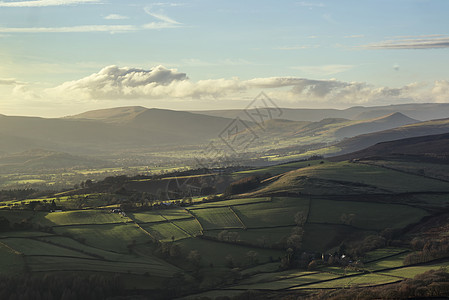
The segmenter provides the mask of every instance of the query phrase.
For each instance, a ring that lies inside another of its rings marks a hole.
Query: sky
[[[449,0],[396,0],[262,1],[206,0],[171,2],[135,0],[43,0],[15,1],[0,0],[0,114],[51,117],[71,115],[94,109],[133,105],[181,110],[197,110],[243,108],[262,91],[280,107],[303,108],[340,108],[408,103],[449,102]]]

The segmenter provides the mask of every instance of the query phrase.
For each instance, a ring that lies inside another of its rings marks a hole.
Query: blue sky
[[[329,107],[342,108],[358,105],[370,106],[411,102],[449,102],[449,17],[449,0],[303,1],[194,1],[173,2],[92,0],[50,0],[4,1],[0,2],[0,114],[61,116],[98,108],[131,105],[177,109],[241,108],[261,91],[266,92],[281,107]]]

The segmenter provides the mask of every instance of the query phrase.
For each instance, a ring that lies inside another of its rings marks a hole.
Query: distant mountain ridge
[[[340,161],[356,159],[383,158],[395,157],[407,155],[418,156],[428,156],[429,158],[440,157],[449,158],[449,133],[445,133],[443,134],[429,135],[407,138],[384,142],[381,142],[367,148],[354,152],[329,158],[330,161]]]
[[[384,116],[366,120],[352,125],[346,126],[336,131],[336,135],[340,138],[357,136],[357,135],[380,131],[402,126],[406,125],[421,122],[411,118],[399,112],[395,112]]]
[[[307,109],[281,108],[282,114],[279,118],[297,121],[319,121],[326,118],[341,118],[353,120],[373,119],[397,112],[401,113],[413,119],[424,121],[449,117],[449,103],[413,103],[411,104],[403,104],[383,106],[366,107],[360,106],[351,107],[346,109]],[[215,116],[221,116],[231,118],[238,116],[245,120],[251,120],[243,109],[235,109],[231,110],[208,110],[200,111],[196,110],[191,112]],[[249,108],[247,113],[255,113],[254,109]]]
[[[86,154],[99,153],[115,151],[128,151],[132,149],[142,149],[167,145],[184,145],[205,142],[218,136],[232,121],[231,119],[201,115],[188,112],[157,109],[148,109],[141,107],[127,107],[87,112],[76,116],[52,119],[33,117],[7,116],[0,116],[0,137],[4,138],[0,146],[0,152],[7,153],[17,152],[35,148],[51,149],[57,151]]]
[[[341,155],[361,150],[382,142],[390,141],[407,138],[430,135],[449,133],[449,118],[445,119],[433,120],[411,124],[387,130],[366,134],[356,136],[345,140],[344,140],[334,146],[341,149],[339,153],[335,153],[335,155]]]

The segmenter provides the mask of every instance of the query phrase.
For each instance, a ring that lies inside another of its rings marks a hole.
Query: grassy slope
[[[352,214],[352,220],[347,224],[358,228],[372,230],[381,230],[385,228],[402,228],[411,223],[417,222],[428,214],[424,210],[404,205],[379,203],[344,201],[335,201],[323,199],[312,199],[309,217],[309,222],[318,223],[341,224],[345,224],[342,219],[343,214]]]
[[[386,169],[381,167],[362,164],[345,162],[333,163],[326,162],[317,166],[313,166],[286,173],[275,182],[260,190],[256,195],[261,195],[278,191],[300,191],[305,193],[318,194],[371,193],[375,192],[380,193],[430,192],[441,191],[449,191],[449,183],[447,183],[416,175],[402,173],[397,171]]]

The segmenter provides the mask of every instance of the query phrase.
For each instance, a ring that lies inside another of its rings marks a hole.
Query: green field
[[[243,279],[240,283],[245,285],[252,284],[256,284],[260,283],[271,282],[287,279],[313,275],[313,274],[317,274],[319,272],[308,271],[289,270],[285,271],[268,273],[263,273],[252,276],[251,277],[247,279]]]
[[[198,219],[202,226],[205,230],[222,229],[239,228],[243,228],[243,224],[239,220],[232,210],[228,207],[218,207],[220,208],[197,209],[190,209],[191,213]]]
[[[364,256],[363,262],[367,263],[375,260],[379,260],[387,257],[396,255],[400,254],[404,252],[409,252],[410,250],[404,248],[400,248],[389,247],[385,248],[381,248],[371,251],[367,252]]]
[[[84,225],[76,226],[58,227],[54,228],[55,233],[64,235],[65,234],[70,236],[78,240],[84,240],[87,245],[115,252],[125,253],[129,252],[128,247],[129,245],[147,242],[151,240],[149,236],[135,225],[128,223],[129,224],[112,225],[108,224],[104,225]]]
[[[353,287],[372,286],[380,285],[397,282],[402,280],[400,278],[378,274],[366,274],[344,278],[318,283],[308,285],[294,288],[292,288],[293,290],[300,289],[329,289],[333,288],[337,289]]]
[[[232,206],[249,204],[263,202],[270,202],[272,198],[268,197],[260,197],[258,198],[243,198],[228,200],[219,201],[213,202],[209,202],[198,204],[196,204],[189,209],[206,208],[212,208],[217,207]]]
[[[156,263],[128,262],[112,262],[95,259],[88,259],[64,257],[50,257],[34,256],[27,259],[28,264],[32,271],[36,272],[69,271],[86,271],[101,272],[135,274],[144,275],[145,273],[160,277],[168,277],[177,271],[177,269],[167,264]]]
[[[411,207],[406,205],[348,201],[335,201],[323,199],[312,199],[310,206],[309,222],[320,223],[345,224],[353,226],[358,228],[370,230],[381,230],[385,228],[402,228],[411,223],[417,222],[429,213],[421,209]],[[344,215],[352,215],[350,219],[344,222]]]
[[[431,270],[437,270],[441,268],[449,268],[449,262],[442,262],[444,263],[431,264],[427,265],[415,266],[405,267],[392,270],[384,271],[382,271],[379,273],[387,275],[400,277],[405,278],[412,278],[417,275],[425,272]]]
[[[1,242],[14,250],[23,254],[27,256],[31,255],[54,256],[80,257],[81,258],[91,258],[91,256],[84,254],[80,252],[71,250],[44,242],[32,239],[26,238],[9,238],[5,239],[2,239]]]
[[[364,161],[364,163],[372,164],[380,166],[383,166],[401,171],[408,172],[422,176],[442,179],[447,181],[449,178],[449,165],[445,164],[433,163],[418,162],[408,161],[399,161],[388,160],[390,161],[382,160],[371,160],[369,161]]]
[[[101,257],[105,259],[115,261],[120,260],[126,255],[115,253],[116,252],[107,251],[107,249],[102,249],[90,246],[79,242],[71,238],[62,236],[57,236],[53,235],[53,236],[40,237],[39,240],[51,243],[56,245],[60,245],[89,255],[95,257]]]
[[[255,195],[263,195],[267,193],[283,191],[295,191],[308,194],[323,195],[366,194],[379,193],[393,193],[449,191],[449,183],[380,167],[357,163],[341,162],[337,163],[325,162],[325,163],[289,172],[280,177],[280,179],[270,184],[266,187],[257,192],[252,193]]]
[[[129,217],[134,220],[138,223],[145,223],[158,222],[162,222],[166,220],[158,211],[146,211],[144,212],[132,212],[128,213]]]
[[[165,223],[145,224],[141,226],[155,238],[160,241],[167,242],[169,241],[182,239],[190,237],[188,233],[187,233],[170,222],[163,222]]]
[[[3,244],[3,240],[0,240],[0,275],[15,275],[23,271],[24,267],[24,258],[12,249],[11,249],[5,244]]]
[[[404,258],[409,254],[407,253],[403,253],[391,257],[385,258],[380,260],[365,264],[364,269],[371,271],[375,271],[390,268],[394,268],[403,266],[403,264]]]
[[[94,224],[101,224],[116,223],[127,222],[132,221],[128,218],[124,217],[117,213],[113,213],[107,210],[81,210],[77,211],[57,212],[49,213],[44,216],[49,221],[46,223],[55,226],[71,225]]]
[[[381,189],[397,193],[429,191],[449,191],[449,183],[439,181],[415,175],[408,174],[380,167],[356,163],[341,162],[339,163],[327,163],[312,167],[306,168],[293,172],[297,176],[304,176],[329,180],[344,181],[365,184],[377,187]]]
[[[251,170],[242,171],[233,173],[233,178],[241,178],[249,176],[258,174],[262,175],[268,173],[273,176],[281,174],[290,171],[305,167],[312,166],[319,164],[321,160],[313,160],[309,161],[303,161],[288,163],[277,165]]]
[[[274,224],[277,226],[282,226],[295,225],[295,214],[302,211],[306,216],[309,208],[309,200],[305,198],[274,197],[272,202],[268,203],[248,204],[250,205],[237,206],[233,207],[238,216],[240,217],[247,228],[270,227]]]
[[[431,269],[449,266],[449,262],[415,266],[403,266],[403,259],[412,251],[406,244],[415,236],[405,235],[386,241],[386,245],[401,245],[405,248],[385,247],[359,255],[359,250],[372,240],[364,240],[369,236],[378,236],[386,228],[401,230],[428,217],[439,207],[444,207],[449,201],[443,191],[449,190],[449,183],[375,166],[348,162],[334,163],[318,160],[291,163],[254,170],[223,174],[226,180],[269,172],[274,175],[286,172],[279,180],[262,183],[261,189],[253,193],[233,195],[233,199],[197,202],[184,207],[178,204],[164,205],[162,200],[157,200],[154,209],[144,211],[140,202],[130,203],[131,199],[141,199],[139,193],[122,195],[117,202],[110,202],[109,197],[101,198],[101,194],[60,195],[57,205],[65,206],[64,211],[51,213],[47,209],[23,210],[31,207],[16,205],[14,210],[0,210],[0,217],[6,217],[13,226],[3,225],[0,234],[0,274],[23,274],[27,271],[38,277],[49,273],[86,274],[121,274],[127,288],[150,289],[164,288],[168,285],[190,289],[199,295],[235,295],[249,291],[267,291],[274,298],[282,293],[307,293],[320,290],[364,287],[395,283]],[[363,264],[346,267],[337,260],[329,265],[319,259],[323,253],[337,252],[348,254],[350,260],[356,261],[362,257]],[[292,245],[288,237],[299,232],[298,225],[305,233]],[[117,207],[127,207],[125,217],[110,210]],[[87,208],[88,202],[80,203],[87,199],[102,207]],[[53,198],[29,199],[22,202],[39,201],[57,199]],[[289,266],[285,259],[291,252],[295,253]],[[148,180],[131,182],[143,186]],[[315,260],[317,265],[307,268],[311,260]],[[421,192],[412,195],[404,192]],[[224,199],[222,194],[215,199]]]
[[[196,236],[201,234],[202,230],[202,228],[200,224],[197,220],[192,218],[193,219],[184,219],[180,220],[172,221],[173,224],[181,228],[190,235],[192,236]]]
[[[326,273],[314,273],[307,275],[300,275],[296,277],[280,280],[269,282],[258,283],[252,284],[247,284],[237,285],[230,288],[232,289],[258,290],[279,290],[298,287],[301,286],[322,281],[342,277],[337,275]]]
[[[144,223],[163,222],[167,220],[172,220],[181,219],[192,218],[192,215],[186,210],[182,208],[171,208],[169,209],[152,210],[143,212],[132,212],[128,214],[130,218],[134,220],[138,223]]]
[[[175,208],[173,209],[160,210],[158,211],[165,219],[169,220],[182,219],[188,218],[192,218],[192,215],[186,210],[182,208]]]

